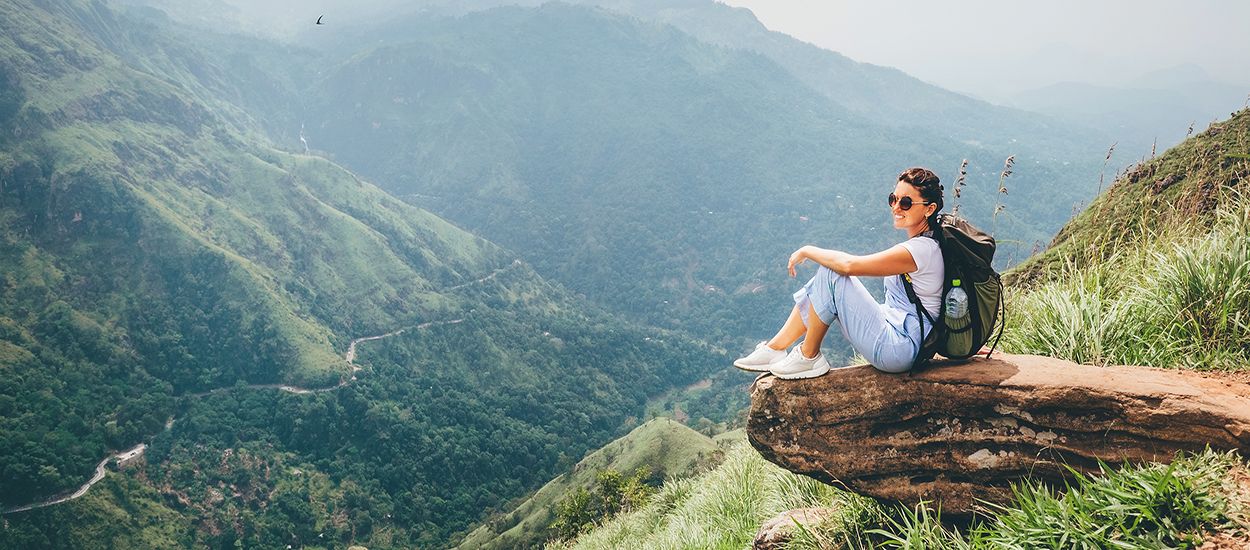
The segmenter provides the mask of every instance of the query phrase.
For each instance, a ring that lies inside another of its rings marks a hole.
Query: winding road
[[[429,321],[413,326],[401,328],[387,333],[357,338],[351,341],[344,355],[344,359],[351,367],[351,376],[342,378],[337,385],[321,388],[307,388],[284,384],[255,384],[243,386],[232,386],[191,394],[185,394],[186,397],[198,398],[241,389],[274,389],[295,394],[311,394],[332,391],[344,387],[357,379],[355,373],[363,369],[354,363],[358,344],[362,342],[377,340],[401,334],[411,330],[419,330],[437,325],[449,325],[464,322],[463,317],[449,320]],[[108,463],[112,460],[117,460],[118,464],[122,465],[141,456],[147,447],[147,443],[140,443],[132,448],[107,456],[98,464],[92,477],[75,491],[54,496],[44,500],[0,510],[0,516],[55,505],[76,499],[87,493],[89,489],[104,478]],[[448,292],[484,282],[494,278],[503,271],[522,264],[521,259],[516,259],[511,264],[496,269],[483,277],[445,288],[442,292]],[[172,428],[176,418],[170,417],[166,422],[164,430],[153,435],[153,438]]]

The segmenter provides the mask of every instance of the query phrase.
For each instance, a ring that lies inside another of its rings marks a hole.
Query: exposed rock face
[[[978,499],[1004,504],[1010,500],[1010,483],[1027,477],[1059,483],[1067,474],[1064,463],[1080,471],[1097,472],[1099,459],[1112,464],[1148,461],[1169,462],[1177,451],[1198,451],[1209,445],[1216,449],[1250,449],[1250,383],[1208,377],[1192,372],[1136,367],[1093,367],[1039,356],[997,355],[991,360],[977,359],[961,365],[933,366],[915,375],[887,375],[867,365],[836,369],[822,377],[805,380],[782,380],[766,375],[754,383],[748,426],[749,441],[767,459],[783,467],[872,497],[914,505],[921,499],[941,503],[944,516],[970,514]]]
[[[781,550],[788,544],[799,531],[800,525],[809,529],[815,527],[834,515],[837,511],[832,508],[800,508],[784,512],[763,524],[754,539],[752,549],[757,550]]]

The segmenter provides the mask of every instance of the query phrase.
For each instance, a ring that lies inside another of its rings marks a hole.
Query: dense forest
[[[0,356],[6,371],[0,405],[0,504],[7,509],[79,487],[108,453],[156,437],[138,477],[149,484],[101,496],[160,509],[174,504],[191,530],[178,536],[215,546],[238,540],[263,547],[303,535],[308,499],[257,484],[261,500],[216,506],[213,487],[227,480],[252,487],[247,467],[292,463],[343,484],[344,498],[356,499],[350,487],[371,487],[370,500],[343,505],[365,518],[402,517],[396,544],[434,545],[506,501],[533,489],[585,452],[620,434],[629,416],[641,417],[648,397],[694,382],[725,363],[726,355],[679,334],[623,323],[541,278],[509,252],[387,195],[328,161],[274,150],[221,90],[227,70],[182,47],[164,29],[128,19],[98,3],[31,4],[3,2],[4,150],[0,155],[3,310]],[[96,518],[77,502],[6,516],[1,537],[9,547],[60,546],[98,527],[137,545],[163,546],[102,518],[78,532],[64,532],[65,517]],[[301,396],[253,386],[333,387],[353,376],[343,354],[350,339],[428,323],[430,328],[371,345],[396,347],[373,365],[367,345],[361,350],[359,380],[332,392]],[[355,525],[332,539],[345,542],[370,537],[371,530]],[[205,498],[189,512],[187,493]],[[292,426],[302,420],[317,422],[315,431]]]
[[[356,542],[386,546],[438,546],[491,511],[546,481],[616,434],[655,389],[688,382],[688,372],[671,364],[714,368],[727,359],[683,340],[615,325],[609,317],[543,313],[552,303],[525,303],[518,293],[518,300],[504,300],[469,314],[463,322],[439,324],[359,346],[360,379],[336,391],[306,395],[243,388],[202,398],[187,398],[173,427],[152,442],[139,474],[180,506],[199,527],[187,540],[218,547],[241,543],[248,547],[319,543],[334,545]],[[9,517],[11,529],[1,532],[5,546],[55,545],[63,518],[92,512],[77,502]],[[498,295],[526,287],[525,276],[503,277],[478,291]],[[124,531],[111,534],[141,544]]]

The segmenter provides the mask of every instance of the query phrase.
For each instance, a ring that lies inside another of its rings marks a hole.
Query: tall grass
[[[1077,482],[1073,489],[1059,495],[1037,485],[1027,484],[1016,487],[1016,507],[1003,511],[994,521],[979,528],[973,537],[994,548],[1169,548],[1197,546],[1201,541],[1200,532],[1205,529],[1229,526],[1230,501],[1223,485],[1224,477],[1238,461],[1236,455],[1209,453],[1179,458],[1169,464],[1114,470],[1104,467],[1101,477],[1087,477],[1074,472]]]
[[[817,481],[791,473],[763,460],[756,451],[744,443],[732,449],[719,467],[700,476],[668,482],[647,505],[636,511],[616,517],[574,541],[549,545],[548,548],[616,549],[624,547],[647,548],[729,549],[738,550],[748,545],[763,522],[783,511],[799,507],[826,506],[843,496],[839,491]]]
[[[1087,476],[1073,472],[1076,482],[1061,493],[1030,482],[1014,486],[1014,504],[999,508],[997,517],[971,526],[966,535],[942,525],[939,516],[925,506],[896,510],[888,516],[884,527],[866,531],[877,538],[849,546],[910,549],[950,548],[955,549],[1118,549],[1193,548],[1201,544],[1203,531],[1238,527],[1233,518],[1234,504],[1229,497],[1231,490],[1225,483],[1225,476],[1240,461],[1234,454],[1207,453],[1179,457],[1169,465],[1152,465],[1115,470],[1104,466],[1101,476]]]
[[[1236,491],[1229,474],[1241,461],[1234,453],[1207,452],[1177,457],[1170,465],[1127,466],[1118,470],[1104,466],[1100,476],[1074,475],[1074,484],[1060,492],[1027,481],[1015,487],[1013,504],[993,509],[997,513],[959,530],[943,523],[940,514],[927,505],[891,508],[789,472],[765,461],[745,443],[732,449],[721,466],[698,477],[669,482],[644,508],[616,517],[575,540],[552,544],[547,548],[612,549],[625,547],[655,549],[739,549],[747,547],[762,523],[783,511],[804,507],[828,507],[835,512],[820,524],[798,526],[787,548],[795,550],[891,548],[910,550],[938,549],[1127,548],[1194,548],[1205,531],[1245,529],[1245,512],[1231,495]]]
[[[1130,364],[1207,369],[1244,369],[1250,356],[1250,248],[1250,207],[1245,206],[1245,193],[1235,192],[1231,199],[1222,201],[1211,231],[1197,236],[1182,229],[1161,229],[1146,237],[1147,245],[1122,249],[1099,261],[1069,263],[1060,276],[1034,288],[1010,293],[1008,325],[1002,347],[1014,352],[1043,354],[1091,364]]]

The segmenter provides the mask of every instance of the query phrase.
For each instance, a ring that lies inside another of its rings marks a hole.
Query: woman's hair
[[[905,170],[898,176],[898,180],[910,184],[916,188],[923,200],[936,205],[936,211],[927,218],[929,229],[938,229],[937,215],[943,209],[943,192],[944,188],[940,183],[938,176],[933,172],[927,169],[919,167],[914,167]]]

